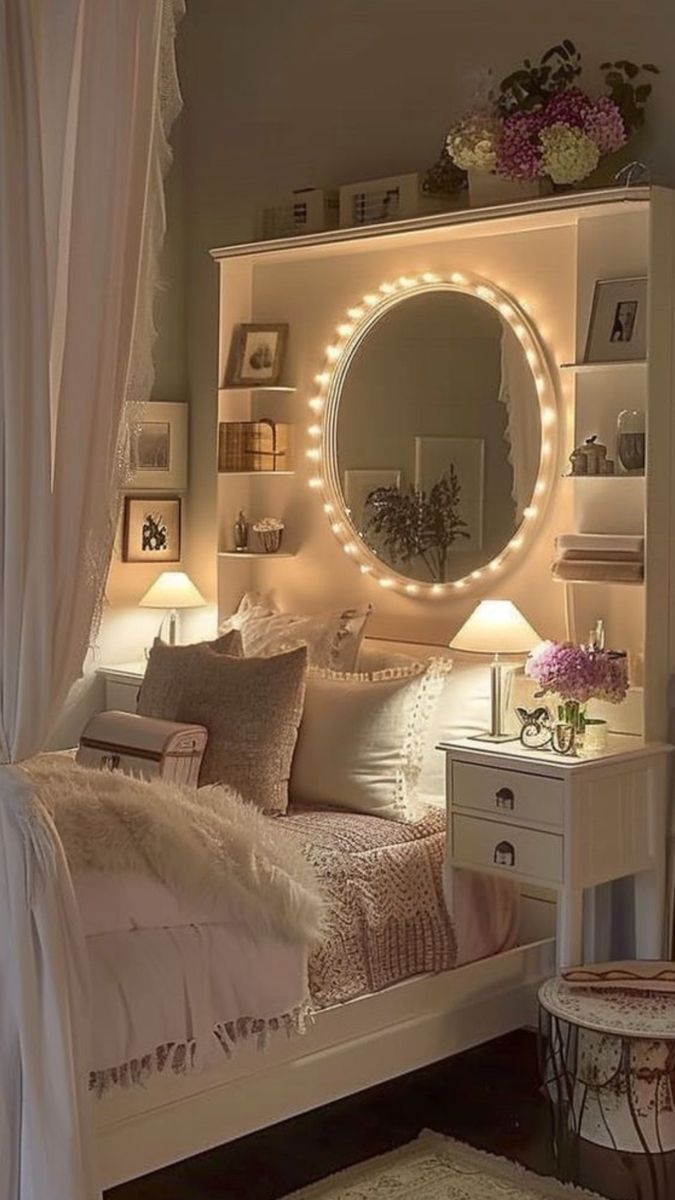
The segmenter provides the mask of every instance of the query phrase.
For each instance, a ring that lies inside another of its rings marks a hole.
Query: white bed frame
[[[418,977],[380,992],[319,1012],[304,1037],[278,1036],[263,1054],[247,1043],[219,1068],[188,1076],[152,1079],[147,1086],[111,1092],[95,1103],[96,1138],[101,1186],[110,1187],[451,1055],[536,1021],[536,987],[554,972],[554,940],[544,939],[438,975]]]
[[[459,1052],[512,1030],[536,1023],[536,995],[539,984],[555,972],[555,903],[543,891],[524,888],[520,908],[520,945],[515,949],[435,975],[425,975],[317,1013],[304,1036],[277,1035],[263,1054],[252,1044],[244,1044],[217,1068],[185,1076],[153,1077],[147,1086],[112,1091],[94,1103],[101,1186],[110,1187]],[[448,653],[447,648],[376,639],[370,642],[380,650],[412,654],[419,658]]]

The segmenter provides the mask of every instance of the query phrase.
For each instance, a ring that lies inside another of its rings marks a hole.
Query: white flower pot
[[[550,186],[548,181],[539,179],[531,181],[508,180],[490,172],[478,169],[469,169],[468,174],[469,202],[471,207],[484,207],[532,199],[549,192]]]

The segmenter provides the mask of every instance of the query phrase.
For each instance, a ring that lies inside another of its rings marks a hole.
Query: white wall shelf
[[[219,471],[219,478],[253,477],[270,479],[268,478],[289,477],[296,475],[294,471],[278,470],[273,471]]]
[[[560,369],[577,373],[588,373],[630,368],[637,369],[644,369],[647,365],[647,358],[644,359],[607,361],[595,362],[568,362],[560,364]]]
[[[292,386],[278,385],[227,385],[218,389],[220,394],[261,393],[269,393],[292,394],[297,393],[297,388]]]
[[[258,559],[270,560],[287,559],[291,559],[295,557],[295,553],[286,551],[267,552],[261,551],[257,552],[249,551],[218,551],[218,558],[229,558],[245,560]]]

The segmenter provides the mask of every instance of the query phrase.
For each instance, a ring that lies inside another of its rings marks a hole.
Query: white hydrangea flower
[[[540,134],[540,142],[542,149],[542,168],[556,184],[574,184],[586,178],[597,166],[600,156],[598,145],[583,130],[569,126],[560,122],[542,130]]]

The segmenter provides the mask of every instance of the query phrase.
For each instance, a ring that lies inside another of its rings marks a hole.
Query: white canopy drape
[[[70,686],[80,673],[104,587],[113,539],[114,494],[119,473],[119,434],[125,399],[148,395],[153,272],[163,228],[162,176],[168,160],[167,129],[178,108],[172,40],[181,0],[0,0],[0,521],[0,762],[15,764],[40,749]],[[98,1194],[90,1155],[86,1067],[87,968],[66,862],[53,827],[16,767],[0,767],[0,1200],[89,1200]]]

